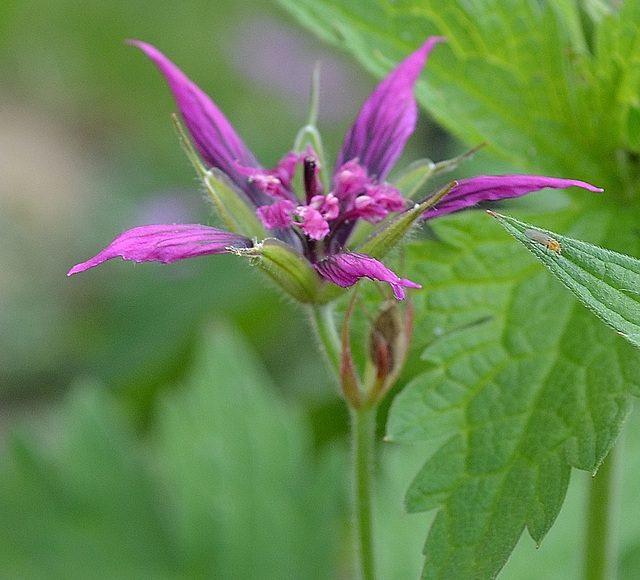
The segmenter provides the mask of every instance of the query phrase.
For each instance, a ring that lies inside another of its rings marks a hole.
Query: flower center
[[[320,241],[342,228],[349,228],[342,237],[346,239],[358,218],[375,224],[384,219],[390,212],[403,211],[407,203],[396,188],[385,182],[378,183],[368,175],[367,170],[355,159],[349,161],[337,170],[333,179],[333,190],[324,195],[322,182],[319,177],[320,167],[315,152],[310,148],[303,154],[289,153],[274,169],[268,170],[244,168],[250,180],[274,201],[257,209],[257,215],[267,229],[281,228],[296,228],[311,241]],[[297,165],[302,165],[302,182],[304,190],[304,203],[300,203],[300,198],[292,189],[293,178]]]

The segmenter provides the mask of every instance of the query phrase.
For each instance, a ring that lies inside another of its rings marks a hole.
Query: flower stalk
[[[333,306],[329,304],[327,305],[314,305],[310,306],[311,319],[313,327],[319,340],[321,348],[324,352],[329,363],[334,372],[336,377],[340,376],[341,353],[340,340],[336,329],[334,317]]]
[[[375,580],[375,568],[372,507],[373,489],[372,485],[375,447],[374,446],[377,409],[377,405],[372,406],[363,406],[358,409],[351,408],[352,430],[352,447],[354,471],[356,543],[357,543],[358,562],[362,580]]]

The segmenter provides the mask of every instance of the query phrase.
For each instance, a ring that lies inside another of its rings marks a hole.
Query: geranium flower
[[[166,79],[197,150],[208,169],[204,175],[211,191],[219,187],[236,198],[229,203],[216,203],[229,219],[225,220],[232,232],[197,224],[140,226],[126,231],[92,259],[74,266],[68,275],[80,272],[118,256],[126,260],[170,262],[203,255],[229,253],[255,258],[278,283],[297,299],[304,302],[324,302],[336,295],[325,291],[328,286],[350,287],[364,277],[389,283],[397,299],[404,299],[406,288],[420,288],[419,284],[400,277],[378,260],[420,219],[428,219],[462,209],[482,201],[515,197],[547,187],[560,188],[575,186],[594,191],[602,190],[581,181],[527,175],[481,176],[454,183],[439,195],[417,204],[403,197],[398,189],[384,180],[416,127],[417,110],[413,89],[430,52],[442,37],[431,37],[387,75],[367,99],[355,121],[348,131],[337,157],[332,177],[324,186],[322,179],[322,161],[310,143],[300,151],[289,152],[272,170],[263,168],[212,100],[174,64],[152,45],[132,40],[158,67]],[[347,247],[358,222],[382,223],[370,238],[353,251]],[[302,192],[296,192],[293,187],[295,171],[301,171]]]

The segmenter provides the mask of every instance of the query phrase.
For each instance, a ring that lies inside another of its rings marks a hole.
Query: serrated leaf
[[[434,220],[433,229],[442,242],[421,242],[410,245],[407,272],[426,288],[413,293],[416,308],[415,339],[428,366],[394,399],[387,424],[387,439],[399,442],[414,442],[435,438],[446,441],[427,461],[408,490],[406,501],[407,511],[439,510],[425,547],[426,562],[422,578],[488,578],[497,575],[525,527],[536,543],[540,543],[561,509],[569,478],[570,466],[594,472],[614,442],[630,407],[630,395],[640,393],[640,359],[634,349],[585,310],[533,260],[518,254],[481,213]],[[584,229],[590,223],[581,217]]]
[[[389,437],[401,441],[439,440],[458,441],[463,459],[456,471],[455,453],[435,453],[408,493],[408,507],[418,510],[440,505],[425,551],[428,555],[423,578],[466,578],[495,577],[525,527],[539,543],[557,515],[563,502],[570,465],[594,471],[616,438],[629,407],[629,394],[638,395],[638,353],[591,315],[532,260],[523,259],[496,237],[496,231],[477,217],[458,217],[434,221],[434,230],[446,244],[424,242],[413,248],[407,274],[424,285],[417,298],[414,341],[422,347],[427,367],[393,403],[388,428]],[[329,41],[342,46],[379,77],[431,34],[445,35],[450,41],[432,52],[415,94],[437,120],[469,144],[487,141],[492,151],[529,172],[584,179],[605,188],[607,194],[594,200],[571,194],[580,203],[564,209],[564,216],[545,217],[555,230],[637,256],[640,249],[636,232],[639,165],[636,158],[635,113],[640,92],[638,79],[640,1],[611,4],[611,10],[585,16],[578,1],[530,2],[490,0],[486,2],[412,0],[390,3],[379,0],[280,0],[301,22]],[[450,471],[458,476],[454,483],[442,479]]]
[[[640,347],[640,260],[579,240],[541,229],[513,218],[492,212],[504,228],[530,250],[578,299],[601,319],[634,345]],[[554,242],[558,245],[554,251]]]

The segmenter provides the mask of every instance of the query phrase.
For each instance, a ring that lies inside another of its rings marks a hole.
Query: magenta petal
[[[257,209],[257,215],[267,229],[280,228],[289,228],[292,222],[292,215],[295,209],[295,204],[288,200],[282,200],[269,205],[262,206]]]
[[[315,264],[316,270],[326,279],[342,287],[348,287],[353,285],[360,279],[364,277],[389,283],[393,290],[395,297],[400,300],[405,298],[403,287],[414,288],[422,288],[419,284],[398,277],[394,272],[372,257],[363,254],[353,253],[342,253],[327,258]]]
[[[69,276],[96,266],[108,260],[119,256],[126,260],[131,260],[136,262],[153,261],[168,263],[192,257],[230,252],[229,248],[248,248],[254,245],[249,238],[213,228],[196,224],[161,224],[136,227],[124,232],[96,256],[87,261],[76,265],[66,274]]]
[[[218,168],[232,179],[232,181],[242,189],[257,206],[264,202],[259,196],[256,200],[256,192],[248,183],[248,179],[237,170],[236,163],[242,166],[259,168],[260,166],[252,152],[248,149],[221,111],[205,93],[194,83],[171,61],[152,45],[131,39],[129,43],[141,49],[158,67],[164,76],[174,96],[181,114],[198,150],[207,164],[211,167]]]
[[[414,131],[417,115],[417,107],[413,92],[414,85],[420,74],[429,53],[435,44],[446,39],[440,37],[430,37],[420,48],[411,54],[390,73],[377,87],[365,102],[357,118],[347,133],[336,162],[336,172],[347,162],[355,158],[359,158],[359,163],[366,168],[370,176],[382,180],[400,155],[408,138]]]
[[[541,176],[521,175],[486,176],[481,175],[461,181],[433,208],[431,208],[422,215],[424,219],[432,218],[450,213],[476,204],[482,201],[497,200],[516,197],[545,188],[557,188],[580,187],[595,192],[599,192],[603,190],[585,182],[577,180],[564,179]]]

